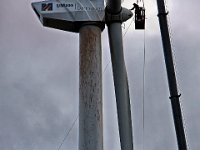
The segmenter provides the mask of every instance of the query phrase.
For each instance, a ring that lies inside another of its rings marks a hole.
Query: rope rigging
[[[146,41],[145,24],[145,18],[146,20],[145,11],[145,7],[144,0],[137,0],[136,3],[133,4],[133,8],[130,10],[135,10],[135,29],[138,30],[136,29],[144,30],[143,41],[143,57],[142,80],[142,149],[144,150],[145,140],[145,76],[146,70],[145,72],[146,66]],[[142,3],[142,6],[139,5],[139,2]]]
[[[145,11],[144,0],[140,0],[140,2],[142,1],[143,8],[142,6],[141,9],[143,11],[144,15],[143,20],[144,18],[144,26],[143,30],[144,28],[143,39],[143,62],[142,77],[142,150],[144,150],[145,146],[144,148],[145,142],[145,79],[146,75],[145,77],[146,69],[146,40],[145,25]],[[138,0],[137,0],[137,4],[138,2]]]
[[[146,67],[146,38],[145,29],[144,31],[144,35],[143,39],[144,37],[143,54],[143,84],[142,82],[143,86],[142,89],[143,87],[142,93],[143,91],[142,96],[143,94],[142,101],[142,126],[143,130],[142,135],[142,139],[143,143],[142,148],[144,150],[145,140],[145,77],[146,69],[145,71]]]

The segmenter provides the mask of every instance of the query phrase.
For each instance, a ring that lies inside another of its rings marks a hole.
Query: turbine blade
[[[130,99],[129,92],[127,74],[125,66],[123,50],[122,35],[121,23],[115,22],[113,23],[108,24],[108,30],[110,47],[112,64],[114,81],[116,99],[117,105],[118,120],[120,139],[121,145],[121,149],[124,150],[133,150],[132,126],[131,115]]]

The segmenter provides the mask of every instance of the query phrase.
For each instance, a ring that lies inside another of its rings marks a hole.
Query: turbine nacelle
[[[104,3],[103,1],[83,0],[48,0],[49,1],[45,1],[32,3],[32,6],[39,19],[44,26],[73,32],[78,32],[80,27],[82,23],[87,22],[96,22],[100,26],[103,31],[104,27],[104,18],[105,14],[104,7]]]

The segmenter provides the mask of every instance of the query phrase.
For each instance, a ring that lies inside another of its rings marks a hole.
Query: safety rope
[[[143,84],[142,82],[143,86],[142,89],[143,87],[142,93],[143,91],[142,95],[143,93],[142,102],[142,129],[143,127],[142,139],[143,143],[142,144],[142,149],[144,150],[145,140],[145,76],[146,70],[145,72],[146,66],[146,34],[144,29],[144,35],[143,39],[144,37],[143,52]]]
[[[143,91],[142,96],[142,131],[143,129],[142,136],[142,150],[146,149],[145,148],[145,79],[146,75],[145,77],[146,69],[146,35],[145,30],[144,28],[143,42],[144,40],[143,47],[143,74],[142,72],[143,76],[143,80],[142,83],[143,81],[142,85],[143,83],[142,87],[143,85],[142,89],[143,87],[142,93]],[[143,7],[145,10],[145,5],[144,0],[142,0]]]

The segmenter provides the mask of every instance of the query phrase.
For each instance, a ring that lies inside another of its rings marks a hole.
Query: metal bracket
[[[171,98],[169,99],[178,98],[182,95],[180,94],[178,95],[171,96],[168,98]]]
[[[160,17],[158,16],[167,16],[169,14],[168,10],[167,12],[162,12],[157,14],[159,15],[156,16]]]

